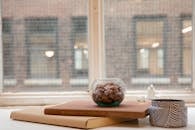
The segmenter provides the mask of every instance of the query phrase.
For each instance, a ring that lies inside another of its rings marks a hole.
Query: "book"
[[[108,117],[125,118],[129,118],[133,119],[142,118],[146,117],[148,114],[148,108],[149,108],[151,103],[149,102],[144,102],[128,101],[122,102],[122,104],[117,107],[100,107],[92,101],[88,100],[77,100],[66,103],[44,108],[44,112],[45,114],[56,115],[83,116],[93,116]]]
[[[131,120],[131,119],[112,118],[103,117],[99,117],[81,116],[68,116],[50,115],[45,115],[43,111],[44,111],[44,107],[37,107],[35,108],[20,110],[15,111],[11,112],[10,118],[14,120],[24,121],[38,123],[54,125],[61,126],[71,127],[80,128],[84,128],[86,129],[91,128],[95,128],[99,127],[106,126],[123,122]]]

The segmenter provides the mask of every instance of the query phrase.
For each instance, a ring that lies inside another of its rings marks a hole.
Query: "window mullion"
[[[103,1],[101,0],[89,0],[89,85],[96,79],[105,77],[105,53],[103,28]]]

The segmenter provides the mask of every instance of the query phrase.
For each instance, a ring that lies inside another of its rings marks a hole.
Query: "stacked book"
[[[148,109],[150,105],[150,102],[142,102],[124,101],[120,106],[116,107],[98,107],[93,101],[87,100],[74,100],[76,101],[66,102],[68,103],[59,104],[52,106],[36,107],[32,109],[29,109],[14,111],[11,113],[10,117],[15,120],[25,121],[39,123],[54,125],[70,127],[83,128],[94,128],[111,125],[123,122],[140,118],[145,118],[148,114]]]

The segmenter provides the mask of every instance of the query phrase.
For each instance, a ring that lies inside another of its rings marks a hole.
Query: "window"
[[[164,24],[163,18],[160,17],[162,16],[150,17],[145,16],[141,17],[136,17],[135,20],[135,40],[136,48],[135,46],[137,57],[137,70],[136,74],[139,75],[143,75],[147,74],[152,75],[163,75],[164,61],[163,57],[164,48],[163,50],[164,27],[165,29]]]
[[[121,77],[127,85],[129,90],[145,90],[148,85],[153,84],[159,90],[166,90],[179,89],[184,90],[192,88],[192,75],[190,75],[192,71],[191,67],[190,59],[192,43],[192,37],[190,33],[182,34],[183,40],[185,47],[181,46],[181,20],[180,16],[183,14],[192,14],[192,0],[183,1],[181,0],[170,0],[172,1],[164,0],[165,1],[157,0],[104,0],[104,29],[105,37],[106,73],[108,77]],[[187,27],[191,27],[191,19],[182,21],[182,28]],[[183,77],[181,73],[188,74],[187,78]]]
[[[2,12],[2,19],[11,19],[3,22],[3,35],[4,53],[3,51],[4,59],[4,76],[3,92],[44,92],[67,91],[83,91],[87,90],[88,84],[88,28],[88,0],[47,0],[35,1],[31,0],[17,1],[12,1],[2,0],[3,5]]]
[[[192,42],[192,19],[191,15],[183,15],[182,13],[181,18],[181,30],[180,28],[181,36],[181,51],[182,55],[181,62],[181,77],[178,78],[178,82],[181,83],[179,84],[184,86],[188,85],[192,85],[192,60]]]
[[[129,90],[146,90],[147,85],[154,84],[157,90],[179,90],[183,91],[192,89],[193,75],[192,70],[193,64],[192,49],[192,31],[182,32],[187,28],[191,30],[192,19],[187,16],[193,16],[192,0],[96,0],[42,0],[38,1],[28,0],[17,1],[9,0],[2,0],[3,37],[3,55],[3,64],[4,70],[3,78],[0,77],[0,84],[3,79],[3,92],[45,92],[86,91],[93,80],[100,77],[114,77],[121,78],[127,85]]]
[[[26,38],[27,54],[28,63],[27,70],[27,77],[30,78],[40,79],[49,78],[58,78],[59,76],[58,70],[59,66],[58,57],[58,45],[57,40],[58,42],[57,35],[57,19],[53,18],[34,18],[32,19],[26,19],[25,23],[26,27]]]
[[[191,76],[192,72],[192,43],[191,45],[192,41],[192,20],[191,16],[183,16],[182,19],[182,46],[183,53],[182,56],[182,63],[183,67],[182,65],[183,75],[186,76]]]
[[[12,27],[12,23],[11,19],[6,19],[5,17],[2,21],[3,25],[2,24],[3,40],[3,69],[4,77],[7,79],[12,79],[14,78],[13,74],[14,76],[14,69],[13,64],[14,66],[13,55],[14,57],[13,48],[14,50],[13,42]],[[6,85],[9,85],[7,84],[6,83],[5,81],[5,84]]]
[[[73,69],[75,72],[74,77],[85,76],[87,77],[88,75],[88,52],[87,35],[87,18],[85,17],[77,17],[72,19],[73,21],[72,34],[74,38],[73,40],[74,50],[74,65]]]

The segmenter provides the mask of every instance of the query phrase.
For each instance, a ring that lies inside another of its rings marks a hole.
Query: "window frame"
[[[89,35],[88,39],[88,43],[94,43],[92,44],[88,44],[89,50],[89,87],[93,80],[97,78],[102,78],[106,77],[105,62],[105,54],[104,49],[105,51],[104,38],[104,32],[103,25],[104,21],[103,10],[103,0],[89,0],[88,3],[89,7],[88,23],[89,21],[88,29]],[[38,105],[51,104],[58,103],[70,100],[79,99],[84,99],[89,98],[89,93],[84,91],[68,92],[49,92],[45,93],[43,92],[39,93],[34,92],[28,93],[2,93],[3,87],[3,69],[2,71],[3,63],[3,59],[2,52],[3,54],[2,45],[2,38],[0,37],[0,105],[2,106],[13,105]],[[178,98],[183,99],[187,102],[195,102],[195,90],[194,92],[195,86],[195,50],[195,36],[193,35],[193,68],[192,77],[193,83],[192,88],[191,90],[181,91],[157,91],[158,96],[162,97],[163,98]],[[137,98],[143,97],[146,95],[146,91],[139,91],[135,90],[137,91],[127,91],[126,98],[129,99],[133,100],[137,100]],[[193,33],[194,35],[195,33],[195,13],[192,14],[193,18]],[[193,12],[195,12],[195,1],[193,1],[193,7]],[[0,23],[2,23],[2,13],[0,13]],[[2,7],[2,0],[0,0],[0,7]],[[2,24],[0,24],[0,30],[2,30]],[[0,36],[3,36],[2,35],[2,31],[0,31]],[[2,12],[1,8],[0,12]]]

